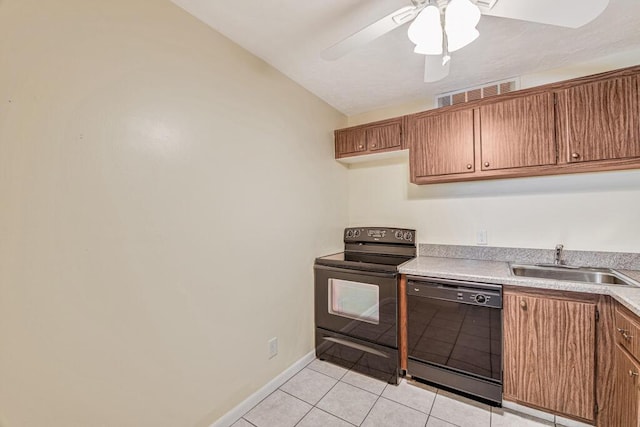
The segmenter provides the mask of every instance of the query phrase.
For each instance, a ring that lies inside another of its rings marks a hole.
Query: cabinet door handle
[[[521,300],[520,302],[520,306],[521,308],[526,310],[527,308],[527,304],[525,300]]]
[[[631,340],[633,336],[629,335],[627,330],[626,330],[622,328],[616,328],[618,332],[622,335],[625,340],[629,341]]]
[[[358,147],[359,149],[363,149],[365,147],[363,145],[359,145]]]
[[[371,145],[373,149],[374,148],[376,147],[376,144],[373,144]]]
[[[629,376],[633,377],[634,376],[639,376],[639,373],[635,372],[631,370],[628,371],[629,375]]]
[[[467,164],[466,167],[468,170],[472,169],[472,164]]]
[[[576,160],[580,158],[580,154],[578,152],[574,152],[571,154],[571,158],[575,160]]]
[[[488,162],[484,162],[484,166],[487,167],[491,166],[490,165],[490,163]]]

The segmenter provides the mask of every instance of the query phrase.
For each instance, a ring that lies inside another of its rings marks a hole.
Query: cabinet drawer
[[[636,320],[632,319],[628,313],[624,312],[622,308],[618,306],[615,311],[615,325],[614,323],[615,330],[616,342],[630,353],[636,359],[640,360],[640,325]]]

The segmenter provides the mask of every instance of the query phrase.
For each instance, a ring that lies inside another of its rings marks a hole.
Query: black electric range
[[[410,229],[379,227],[356,227],[344,229],[345,248],[342,252],[317,258],[315,264],[315,297],[316,357],[377,377],[394,384],[399,381],[397,292],[399,279],[398,266],[416,256],[415,230]]]

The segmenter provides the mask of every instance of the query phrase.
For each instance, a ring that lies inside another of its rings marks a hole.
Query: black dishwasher
[[[478,398],[499,407],[502,401],[502,286],[498,285],[443,279],[435,279],[409,276],[407,284],[408,375],[431,383]]]

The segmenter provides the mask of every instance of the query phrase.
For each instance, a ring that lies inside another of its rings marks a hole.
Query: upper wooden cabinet
[[[564,149],[563,153],[566,162],[570,163],[632,158],[640,156],[640,77],[636,75],[617,77],[571,87],[557,92],[558,128],[558,136]]]
[[[503,352],[504,382],[504,398],[586,421],[595,421],[596,399],[595,387],[596,365],[596,303],[560,298],[551,298],[513,291],[504,291],[503,299],[504,348]]]
[[[500,102],[479,106],[480,143],[482,163],[482,170],[489,170],[526,167],[532,166],[551,165],[556,164],[556,150],[554,120],[554,98],[552,93],[544,93],[535,95],[524,96]]]
[[[335,131],[335,150],[336,158],[343,156],[350,155],[359,154],[367,150],[366,144],[365,129],[343,129]]]
[[[419,184],[544,175],[640,168],[640,65],[629,68],[523,90],[388,120],[336,131],[336,158],[409,148],[411,175],[411,182]]]
[[[474,148],[474,114],[472,110],[468,109],[440,114],[419,114],[410,116],[407,122],[410,151],[410,168],[413,182],[421,178],[445,175],[471,173],[475,171]]]
[[[339,158],[378,152],[398,150],[402,149],[402,118],[398,118],[337,130],[335,132],[335,157]]]
[[[521,173],[521,168],[552,165],[556,164],[556,149],[554,119],[554,98],[552,92],[532,95],[511,97],[507,100],[492,103],[473,108],[460,107],[451,111],[441,112],[434,110],[409,116],[407,120],[407,137],[410,148],[410,162],[412,182],[420,184],[427,183],[490,178],[500,174],[508,174],[514,169]]]

